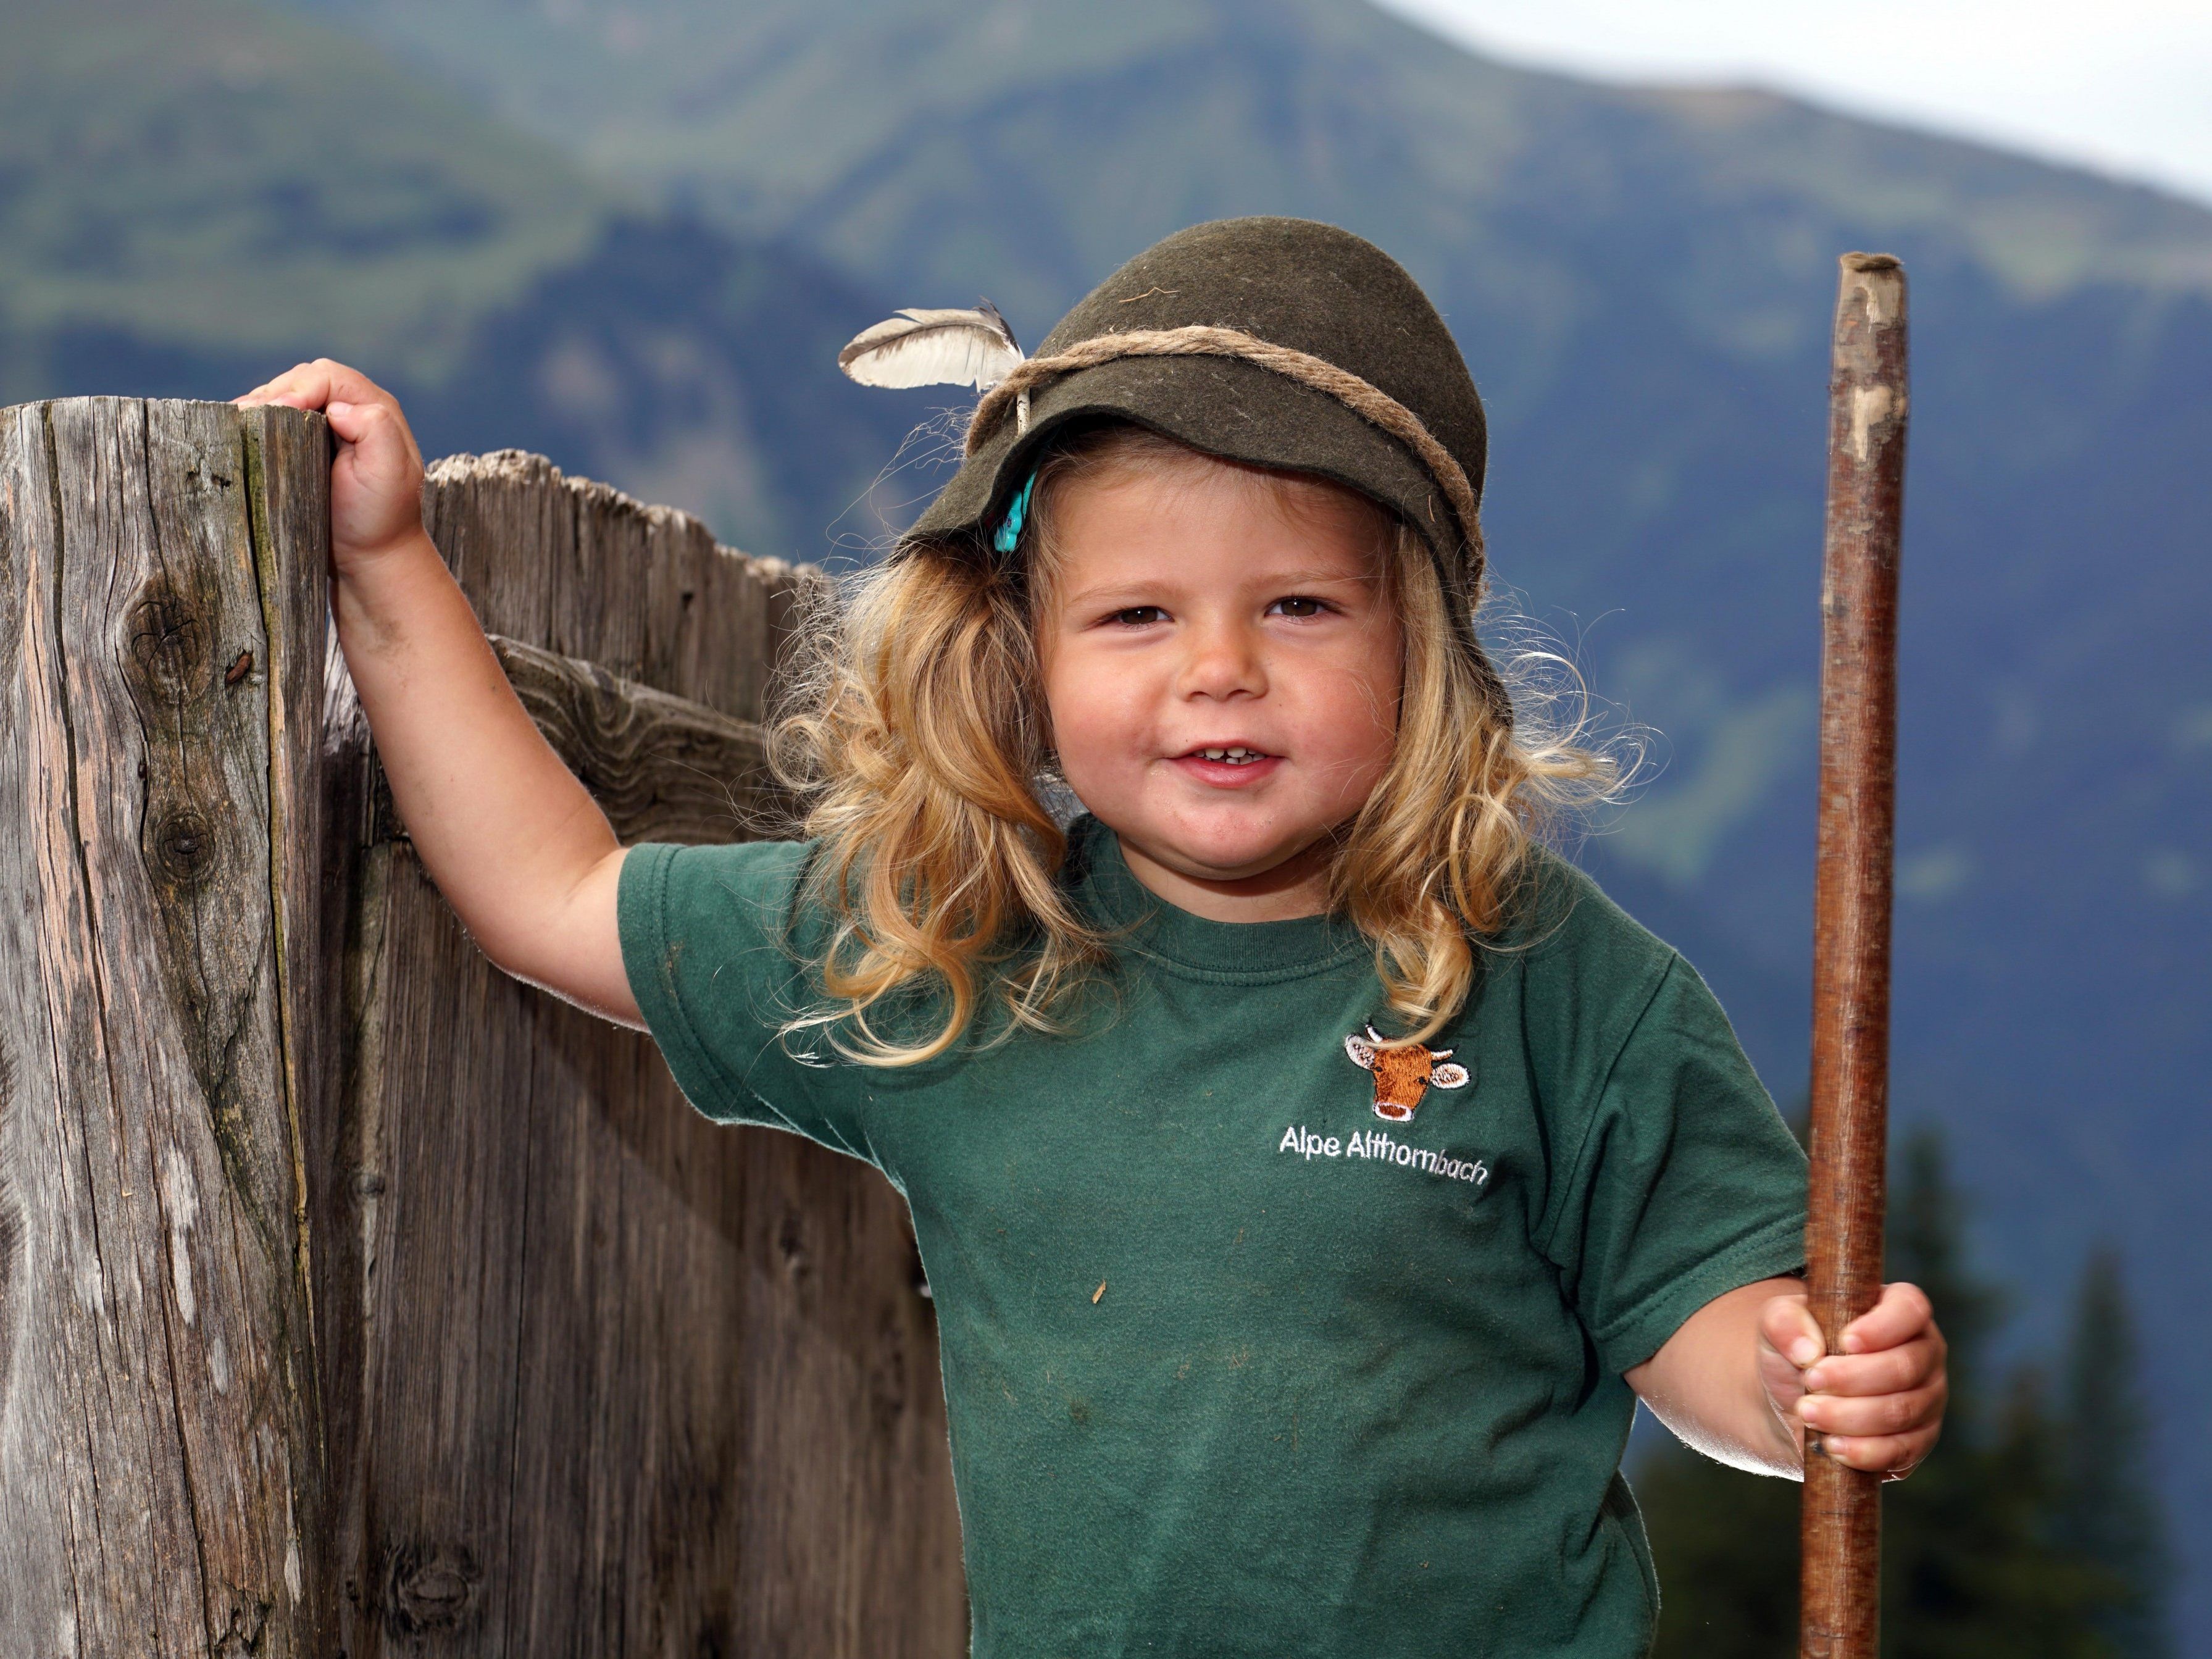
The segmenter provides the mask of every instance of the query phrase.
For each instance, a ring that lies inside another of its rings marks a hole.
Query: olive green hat
[[[1510,720],[1510,702],[1474,632],[1472,611],[1483,593],[1484,554],[1478,514],[1487,450],[1484,411],[1468,369],[1443,319],[1407,270],[1370,242],[1332,225],[1285,216],[1212,221],[1176,233],[1132,258],[1079,302],[976,408],[960,469],[903,538],[893,556],[921,541],[967,544],[991,558],[994,537],[1050,440],[1071,422],[1115,418],[1138,423],[1202,452],[1246,463],[1318,474],[1361,491],[1417,529],[1428,543],[1492,705]]]

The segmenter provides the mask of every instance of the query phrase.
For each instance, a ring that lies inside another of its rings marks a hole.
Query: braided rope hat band
[[[1006,404],[1046,380],[1119,357],[1193,356],[1235,357],[1255,363],[1332,395],[1414,450],[1436,478],[1462,527],[1480,525],[1476,497],[1462,468],[1410,410],[1364,380],[1310,354],[1273,344],[1237,330],[1193,325],[1178,329],[1121,333],[1095,337],[1052,356],[1028,359],[984,398],[971,417],[963,449],[972,455],[982,438],[1004,414]]]
[[[1331,225],[1272,216],[1214,222],[1177,233],[1130,260],[1070,312],[1024,362],[981,401],[969,425],[963,465],[901,542],[949,542],[994,559],[993,535],[1056,433],[1101,421],[1131,421],[1206,453],[1265,467],[1316,474],[1360,491],[1414,528],[1430,547],[1461,641],[1495,714],[1510,724],[1510,702],[1473,627],[1486,576],[1479,512],[1487,436],[1480,398],[1450,332],[1411,276],[1373,244]]]

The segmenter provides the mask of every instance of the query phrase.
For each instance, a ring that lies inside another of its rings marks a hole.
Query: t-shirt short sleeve
[[[1720,1005],[1691,965],[1670,951],[1649,998],[1612,1060],[1579,1137],[1547,1245],[1604,1365],[1619,1374],[1650,1358],[1693,1312],[1728,1290],[1802,1268],[1807,1160],[1747,1060]]]
[[[629,848],[620,872],[617,902],[618,930],[629,984],[649,1030],[687,1099],[709,1119],[788,1128],[843,1152],[873,1162],[849,1065],[834,1061],[820,1029],[786,1034],[786,1023],[814,1006],[794,900],[810,849],[807,843],[766,842],[708,847],[644,843]]]

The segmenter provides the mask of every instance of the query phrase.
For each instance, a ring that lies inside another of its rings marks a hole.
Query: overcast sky
[[[1383,0],[1380,3],[1502,58],[1616,79],[1755,83],[1808,96],[1834,107],[1974,137],[2166,186],[2212,204],[2212,0],[1851,0],[1817,5],[1805,0]]]

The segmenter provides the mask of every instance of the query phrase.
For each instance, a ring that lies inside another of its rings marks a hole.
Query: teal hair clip
[[[1011,555],[1016,550],[1025,520],[1030,502],[1036,482],[1036,475],[1033,471],[1012,499],[993,538],[994,550],[1002,555]]]

